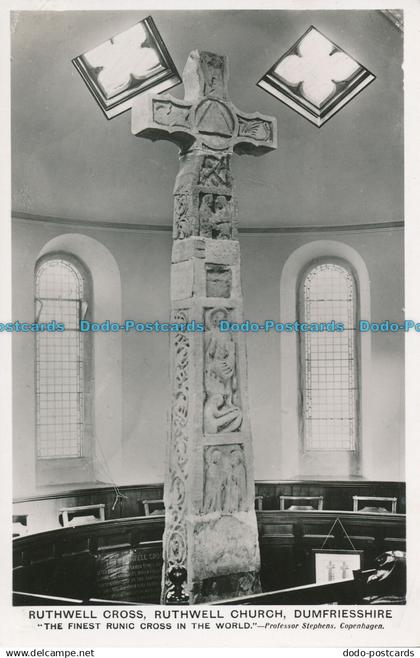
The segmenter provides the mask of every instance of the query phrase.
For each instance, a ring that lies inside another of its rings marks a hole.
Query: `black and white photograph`
[[[20,624],[32,625],[26,643],[35,646],[36,626],[42,627],[44,647],[65,641],[41,611],[54,610],[69,647],[86,631],[86,646],[142,646],[139,628],[151,633],[161,626],[186,637],[189,610],[212,617],[245,623],[240,641],[252,645],[254,631],[270,646],[281,646],[285,636],[264,634],[275,610],[290,643],[318,646],[303,629],[319,615],[302,610],[324,610],[321,630],[347,628],[324,646],[382,646],[390,643],[392,624],[405,616],[417,549],[406,537],[406,463],[406,348],[420,339],[420,314],[407,314],[405,270],[405,92],[404,7],[303,6],[182,8],[59,3],[31,3],[10,10],[10,195],[11,311],[0,316],[0,340],[11,344],[11,427],[12,501],[8,509],[9,603]],[[92,612],[93,625],[72,626],[58,617],[65,608]],[[340,627],[340,617],[356,618]]]

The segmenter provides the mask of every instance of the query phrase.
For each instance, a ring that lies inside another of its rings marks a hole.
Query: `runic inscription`
[[[254,507],[254,487],[251,438],[247,397],[245,337],[220,331],[220,320],[240,321],[242,317],[242,297],[240,285],[240,259],[237,222],[238,210],[231,164],[233,153],[261,154],[276,148],[276,127],[273,118],[255,114],[239,113],[228,97],[226,58],[217,54],[195,51],[189,55],[183,74],[185,97],[183,101],[166,95],[141,97],[132,111],[132,131],[136,135],[154,140],[164,138],[177,144],[180,150],[180,166],[174,188],[173,244],[171,278],[172,321],[200,323],[205,331],[193,333],[177,332],[171,341],[172,420],[165,480],[165,522],[162,603],[200,603],[260,591],[258,535]]]

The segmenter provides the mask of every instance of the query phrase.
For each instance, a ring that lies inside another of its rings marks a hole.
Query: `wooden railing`
[[[108,486],[99,486],[87,489],[79,489],[39,494],[32,496],[16,498],[14,502],[14,514],[28,515],[27,526],[28,533],[44,531],[59,526],[57,508],[104,504],[106,520],[146,515],[144,502],[163,498],[163,484],[123,486],[119,488],[124,497],[116,500],[114,487]],[[323,510],[338,510],[351,511],[353,507],[353,496],[376,496],[397,498],[397,513],[405,513],[405,485],[401,482],[361,481],[363,480],[326,481],[293,480],[289,481],[256,481],[255,486],[255,494],[262,510],[280,509],[280,496],[323,496]]]
[[[87,601],[93,598],[118,601],[159,603],[162,556],[161,544],[165,518],[152,515],[99,522],[91,525],[64,528],[14,539],[14,589],[19,592]],[[386,550],[405,549],[405,516],[398,514],[364,514],[346,511],[295,511],[265,510],[257,512],[262,567],[261,578],[263,591],[282,590],[313,583],[313,560],[312,549],[324,546],[328,548],[350,548],[348,541],[356,548],[363,551],[365,559],[364,568],[371,568],[375,557]],[[341,523],[332,527],[338,517]]]

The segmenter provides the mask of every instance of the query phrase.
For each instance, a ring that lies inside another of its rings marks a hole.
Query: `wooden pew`
[[[128,518],[145,514],[144,501],[161,500],[163,496],[163,484],[156,484],[121,486],[119,489],[123,497],[117,500],[114,487],[101,485],[85,489],[66,490],[53,492],[49,491],[35,495],[15,498],[13,515],[30,515],[30,532],[40,532],[59,527],[57,512],[60,508],[104,504],[106,519]],[[375,496],[394,497],[398,499],[397,509],[398,513],[405,513],[405,484],[401,482],[390,482],[355,480],[320,481],[300,480],[283,481],[256,481],[255,486],[255,495],[257,499],[257,506],[264,510],[279,510],[279,496],[323,496],[323,510],[342,510],[351,511],[353,507],[353,496]]]
[[[101,522],[90,525],[70,527],[32,535],[14,540],[14,563],[13,578],[15,591],[51,596],[80,599],[85,602],[93,597],[107,599],[134,599],[138,595],[143,597],[145,602],[159,603],[162,560],[163,517],[150,516]]]
[[[298,511],[264,510],[257,513],[262,567],[261,572],[263,590],[272,590],[310,583],[313,574],[312,561],[312,548],[335,548],[348,549],[353,547],[364,551],[364,561],[366,568],[373,565],[374,558],[386,550],[405,550],[405,514],[362,514],[350,511]],[[337,518],[341,521],[332,527]]]
[[[372,604],[401,605],[405,603],[406,580],[406,555],[399,552],[381,554],[375,561],[373,569],[354,571],[352,580],[338,580],[332,583],[307,585],[219,601],[214,604],[231,606],[246,605],[305,605],[342,604],[349,605],[354,604],[365,605]]]
[[[14,539],[14,589],[19,592],[71,598],[86,601],[92,598],[111,600],[135,601],[137,596],[142,596],[145,603],[159,603],[160,586],[161,546],[164,524],[164,517],[151,515],[147,517],[137,517],[99,522],[91,525],[64,528]],[[330,532],[335,520],[339,518],[353,544],[364,551],[364,568],[372,568],[374,558],[388,548],[404,550],[405,544],[405,516],[400,514],[362,514],[349,511],[303,511],[257,510],[261,557],[261,583],[264,591],[277,590],[311,584],[313,577],[313,548],[351,548],[339,524]]]

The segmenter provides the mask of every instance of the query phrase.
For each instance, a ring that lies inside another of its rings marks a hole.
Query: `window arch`
[[[96,481],[109,482],[111,471],[113,480],[117,481],[124,477],[122,466],[122,347],[121,332],[112,332],[108,334],[87,332],[82,334],[84,359],[83,424],[81,457],[41,458],[37,456],[37,431],[33,438],[34,443],[35,477],[34,485],[38,487],[48,485],[88,484]],[[63,260],[79,273],[83,281],[83,299],[80,305],[81,315],[84,319],[101,323],[107,319],[122,322],[121,278],[118,264],[110,250],[97,240],[81,233],[60,233],[46,242],[39,252],[33,268],[34,286],[38,272],[45,262],[56,259]],[[33,402],[33,410],[36,411],[36,378],[32,377],[30,390],[35,392],[29,403]],[[40,304],[36,302],[36,313],[40,311]],[[36,337],[33,344],[35,353]]]
[[[356,332],[357,302],[356,279],[347,264],[333,259],[312,263],[301,277],[299,295],[299,316],[301,321],[309,324],[314,323],[326,325],[325,330],[302,332],[300,337],[301,397],[302,438],[304,451],[356,451],[358,446],[358,367]],[[333,331],[332,321],[345,327],[343,331]]]
[[[91,288],[88,272],[79,260],[68,254],[56,253],[43,257],[37,264],[35,274],[35,314],[37,323],[42,323],[46,327],[53,322],[64,324],[64,331],[38,331],[35,340],[36,368],[36,444],[38,464],[48,470],[54,460],[60,460],[61,465],[71,464],[70,470],[91,464],[91,441],[91,351],[88,337],[80,331],[80,320],[86,317],[90,304]],[[83,468],[83,480],[88,476]]]
[[[280,364],[281,438],[279,449],[280,467],[285,475],[300,478],[329,478],[370,477],[374,467],[374,455],[372,449],[369,405],[374,387],[371,369],[371,334],[355,332],[355,359],[357,395],[356,400],[357,424],[354,450],[343,449],[335,450],[306,450],[304,442],[302,376],[303,370],[301,366],[303,334],[283,332],[280,336]],[[302,283],[309,271],[318,265],[329,263],[341,266],[352,276],[354,288],[353,302],[355,318],[371,321],[370,276],[363,258],[350,244],[339,240],[320,239],[304,243],[291,253],[283,266],[280,283],[280,318],[303,318],[302,293]],[[338,317],[328,317],[328,322],[334,319],[338,321]]]

